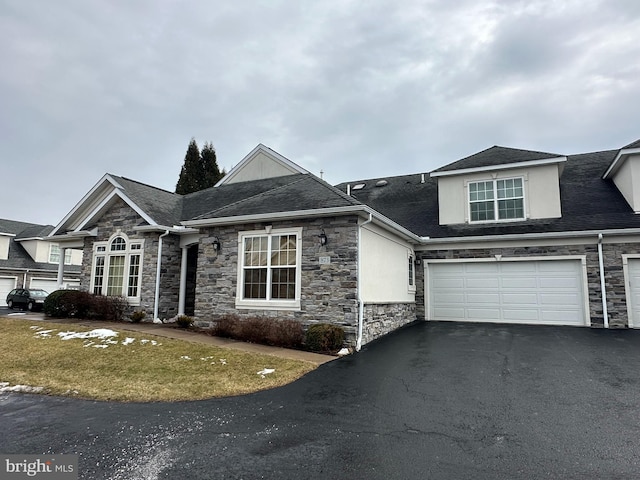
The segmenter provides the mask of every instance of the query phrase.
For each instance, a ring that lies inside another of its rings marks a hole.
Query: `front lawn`
[[[16,389],[16,384],[42,388],[41,393],[105,400],[126,401],[167,401],[190,400],[245,394],[290,383],[316,367],[311,363],[187,342],[133,332],[98,330],[72,325],[4,318],[0,318],[0,386]]]

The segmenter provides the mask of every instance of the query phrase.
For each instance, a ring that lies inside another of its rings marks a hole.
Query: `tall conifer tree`
[[[200,153],[198,147],[194,138],[192,138],[189,144],[176,188],[176,193],[183,195],[201,190],[200,185],[200,179],[202,176],[202,167]]]

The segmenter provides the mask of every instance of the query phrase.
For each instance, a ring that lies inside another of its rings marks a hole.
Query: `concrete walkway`
[[[112,322],[89,320],[61,319],[50,318],[41,313],[33,312],[17,312],[6,316],[10,318],[28,319],[35,321],[48,321],[57,323],[82,325],[91,328],[108,328],[114,330],[139,332],[162,337],[182,340],[186,341],[239,350],[252,353],[257,353],[313,363],[317,365],[323,364],[336,359],[337,357],[309,352],[263,345],[243,342],[231,339],[213,336],[200,332],[182,329],[171,324],[135,323],[123,322]]]

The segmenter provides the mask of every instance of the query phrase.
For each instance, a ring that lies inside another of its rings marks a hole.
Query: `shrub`
[[[192,317],[185,315],[179,315],[176,319],[176,323],[179,327],[184,328],[190,328],[193,324],[194,320]]]
[[[342,347],[344,339],[344,329],[341,327],[329,324],[320,323],[309,326],[306,333],[305,342],[307,349],[318,352],[334,352],[338,350]]]
[[[130,315],[129,317],[133,323],[140,323],[146,316],[146,312],[143,310],[134,310]]]
[[[215,327],[211,330],[212,335],[231,338],[238,340],[249,342],[289,348],[301,348],[304,337],[304,332],[301,324],[297,320],[286,319],[282,320],[265,317],[251,317],[242,319],[235,315],[226,315],[218,319]]]
[[[45,315],[57,318],[68,318],[72,317],[101,320],[109,320],[122,321],[129,307],[125,298],[121,297],[109,297],[97,295],[75,290],[57,290],[49,295],[45,300],[43,307]]]

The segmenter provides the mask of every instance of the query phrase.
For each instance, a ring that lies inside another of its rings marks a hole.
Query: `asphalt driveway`
[[[364,348],[361,353],[325,364],[299,381],[286,387],[243,397],[173,404],[118,404],[14,394],[0,395],[0,453],[79,453],[82,479],[354,479],[617,479],[640,478],[640,332],[561,327],[534,327],[420,322]]]

